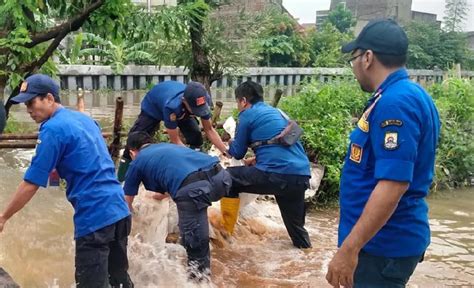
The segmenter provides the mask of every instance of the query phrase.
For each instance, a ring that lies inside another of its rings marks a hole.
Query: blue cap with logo
[[[343,53],[349,53],[357,49],[371,50],[376,53],[390,55],[403,55],[407,54],[408,46],[408,39],[406,34],[402,28],[393,20],[389,19],[377,19],[369,22],[362,30],[355,40],[345,45],[341,49]]]
[[[56,101],[59,102],[59,87],[58,83],[48,76],[43,74],[34,74],[26,79],[20,86],[20,93],[16,96],[9,100],[15,104],[27,102],[37,96],[42,95],[46,95],[47,93],[51,93]]]
[[[211,112],[208,103],[210,102],[210,98],[208,93],[204,86],[201,83],[192,81],[188,83],[184,91],[184,98],[191,108],[193,114],[197,116],[202,117],[209,115]]]

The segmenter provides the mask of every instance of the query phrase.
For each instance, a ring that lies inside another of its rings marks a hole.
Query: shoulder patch
[[[360,163],[362,159],[363,148],[359,145],[354,143],[351,143],[350,154],[350,160],[351,160],[357,163]]]
[[[357,123],[357,125],[362,131],[367,133],[368,131],[369,133],[369,124],[367,120],[362,117],[361,117]]]
[[[386,120],[384,121],[380,124],[381,128],[384,128],[388,126],[401,126],[403,125],[403,121],[402,120],[394,119],[389,119],[391,120]]]
[[[398,140],[398,133],[396,132],[392,132],[388,131],[385,133],[384,142],[384,148],[387,150],[394,150],[398,148],[399,147]]]
[[[171,113],[169,116],[170,120],[174,122],[175,120],[176,122],[177,117],[175,113]]]

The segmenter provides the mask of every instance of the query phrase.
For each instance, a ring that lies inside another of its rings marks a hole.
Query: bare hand
[[[158,200],[160,201],[169,197],[169,195],[167,194],[158,193],[154,193],[154,195],[152,197],[153,199]]]
[[[256,164],[256,157],[252,157],[248,158],[243,160],[243,161],[246,167],[247,166],[255,166]]]
[[[341,286],[346,287],[353,287],[353,283],[354,273],[357,266],[358,260],[358,251],[352,251],[345,249],[343,245],[336,253],[329,264],[328,271],[326,275],[326,279],[331,286],[338,288]]]

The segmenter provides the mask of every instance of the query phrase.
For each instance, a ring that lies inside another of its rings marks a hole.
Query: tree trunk
[[[194,24],[190,28],[190,35],[192,48],[192,52],[193,60],[191,70],[191,80],[199,82],[203,84],[210,95],[212,94],[210,89],[211,83],[211,69],[209,60],[203,48],[203,44],[202,42],[204,30],[203,23],[200,19],[195,19]]]

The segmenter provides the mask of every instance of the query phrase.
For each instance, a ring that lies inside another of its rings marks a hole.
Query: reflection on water
[[[254,203],[246,207],[234,236],[230,239],[215,236],[212,252],[212,287],[328,287],[324,278],[328,263],[335,251],[338,211],[332,210],[310,212],[306,224],[315,247],[307,252],[292,247],[275,204],[267,201]],[[54,188],[40,189],[30,203],[7,223],[4,233],[0,234],[0,264],[24,287],[49,287],[56,277],[59,287],[70,287],[74,277],[72,211],[64,196],[64,191]],[[429,199],[432,234],[432,243],[427,252],[425,261],[419,265],[410,282],[411,287],[444,287],[450,285],[474,285],[474,220],[471,206],[474,201],[474,189],[448,193],[447,197]],[[138,287],[189,287],[185,277],[185,251],[179,244],[164,244],[165,231],[172,231],[176,219],[164,218],[164,214],[173,209],[169,202],[157,202],[145,197],[139,203],[129,248],[130,254],[130,271]],[[0,201],[2,209],[19,182],[33,152],[29,150],[0,150]]]
[[[121,91],[100,90],[98,91],[84,91],[85,113],[98,121],[103,125],[104,131],[112,130],[115,102],[117,97],[122,97],[124,104],[124,118],[127,119],[135,118],[138,114],[140,110],[140,104],[141,100],[147,91],[143,90]],[[222,111],[222,116],[229,116],[236,107],[233,92],[234,88],[212,88],[213,102],[221,101],[224,105]],[[23,105],[13,105],[11,112],[15,120],[22,122],[32,122]],[[64,106],[74,108],[76,107],[77,99],[77,92],[65,91],[61,91],[61,101]],[[271,102],[278,87],[266,86],[264,89],[264,95],[265,101]],[[280,87],[284,92],[283,96],[290,95],[294,95],[298,88],[297,86]]]

